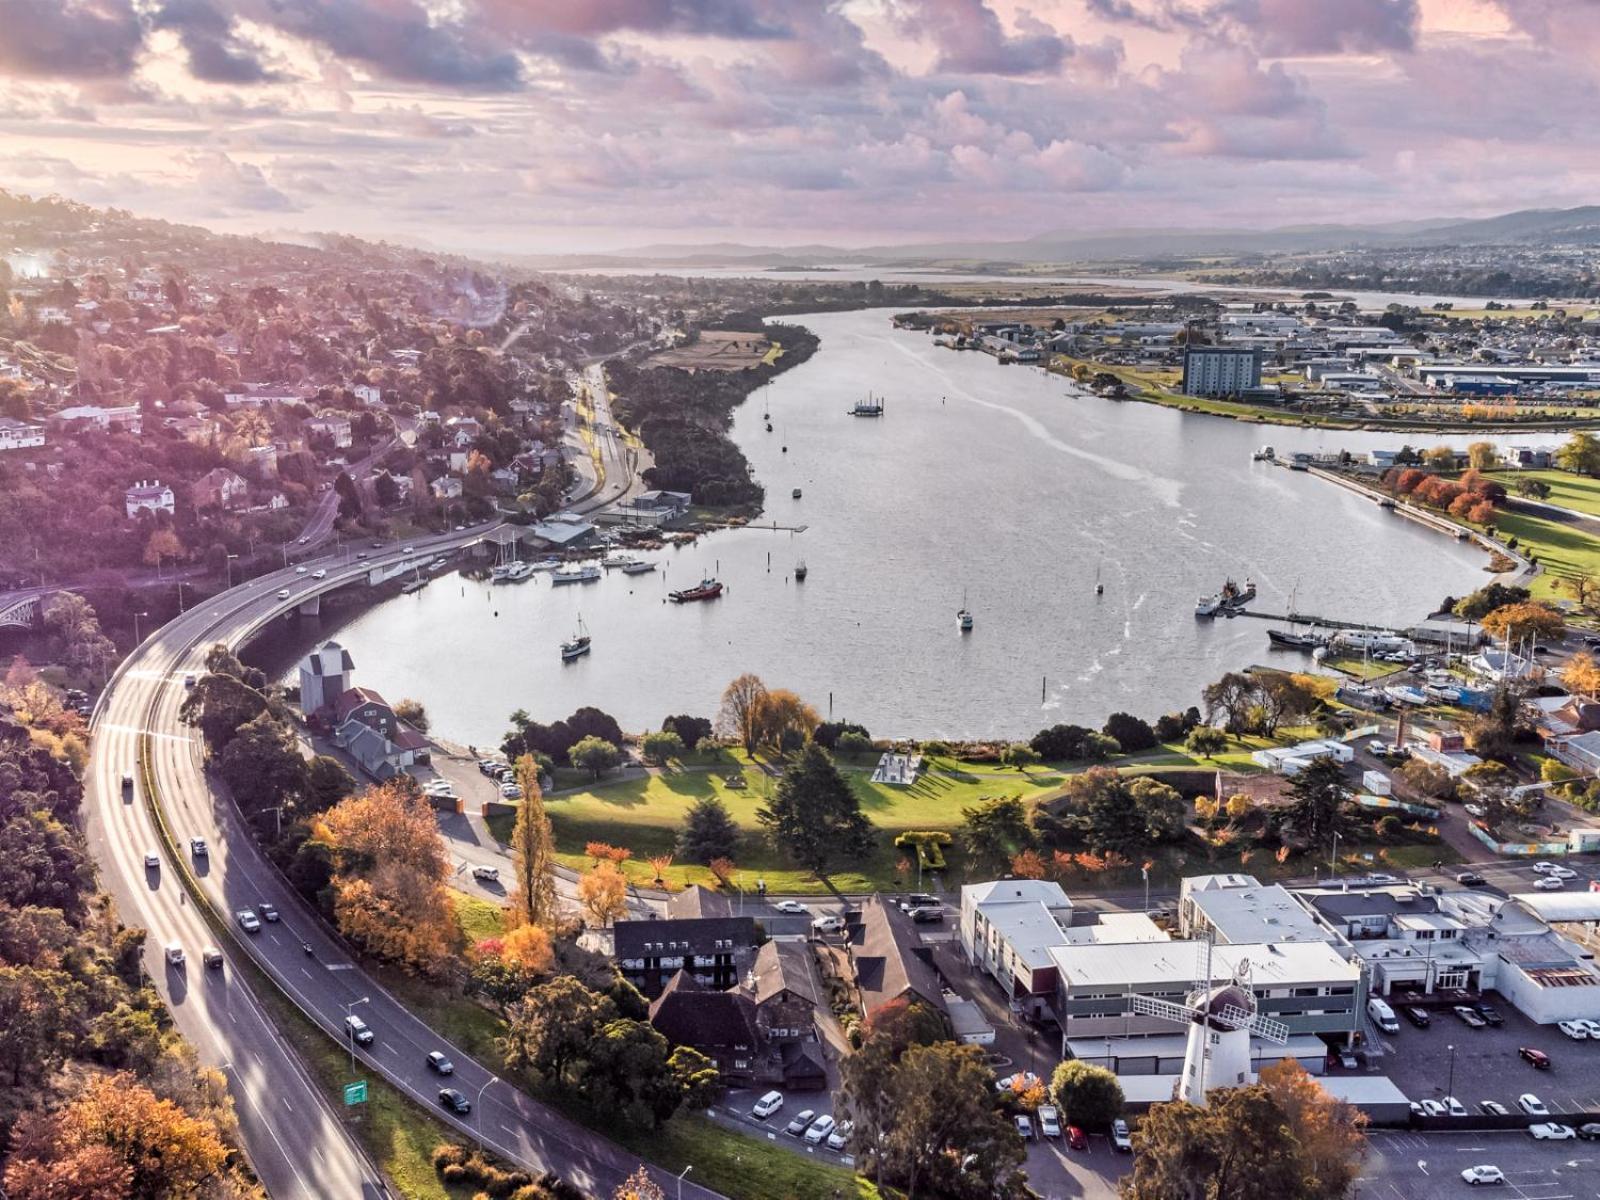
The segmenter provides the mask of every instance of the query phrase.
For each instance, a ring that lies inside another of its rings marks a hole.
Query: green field
[[[1498,471],[1493,475],[1515,498],[1517,483],[1526,480],[1534,480],[1550,486],[1549,503],[1594,515],[1600,518],[1600,480],[1553,469],[1532,469],[1534,470]]]
[[[1566,592],[1555,585],[1561,577],[1600,574],[1600,540],[1574,525],[1502,510],[1496,517],[1497,534],[1503,539],[1517,537],[1519,550],[1535,557],[1544,569],[1529,585],[1535,596],[1552,599],[1571,598]]]

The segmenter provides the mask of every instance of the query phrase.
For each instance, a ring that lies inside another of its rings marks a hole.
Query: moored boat
[[[675,603],[682,603],[707,600],[719,597],[724,589],[724,585],[719,581],[706,576],[696,587],[670,592],[668,597]]]
[[[577,624],[577,630],[571,638],[561,643],[561,656],[564,661],[571,661],[588,653],[591,648],[591,640],[580,614]]]
[[[884,400],[873,397],[870,393],[866,401],[858,401],[849,411],[850,415],[858,417],[881,417],[885,411]]]
[[[591,563],[578,566],[569,566],[556,571],[551,574],[551,584],[559,585],[590,582],[601,578],[602,572],[600,567]]]
[[[794,576],[797,582],[803,582],[807,578],[808,568],[804,558],[797,561],[794,570]]]

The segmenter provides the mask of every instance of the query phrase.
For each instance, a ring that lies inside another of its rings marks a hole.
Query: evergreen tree
[[[776,844],[798,862],[820,876],[834,860],[869,856],[873,847],[872,826],[861,809],[860,800],[824,748],[809,743],[785,772],[771,801],[757,812],[757,819],[770,830]]]
[[[678,839],[678,853],[683,858],[703,864],[709,864],[719,858],[733,858],[738,844],[739,830],[722,800],[713,794],[701,798],[694,803],[686,815]]]

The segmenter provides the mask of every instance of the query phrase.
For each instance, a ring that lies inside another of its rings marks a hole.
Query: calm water
[[[627,729],[654,727],[669,712],[712,713],[727,681],[745,670],[797,691],[824,712],[865,723],[876,735],[1023,736],[1054,720],[1096,724],[1117,708],[1149,716],[1197,702],[1201,687],[1225,670],[1268,659],[1265,621],[1195,621],[1193,600],[1230,577],[1256,579],[1263,611],[1285,612],[1293,590],[1304,612],[1405,624],[1485,580],[1483,555],[1391,515],[1331,484],[1249,460],[1263,440],[1283,450],[1397,445],[1394,435],[1267,428],[1082,395],[1043,371],[936,348],[926,335],[894,330],[882,310],[800,318],[822,337],[821,351],[743,406],[734,431],[768,489],[767,521],[807,526],[805,533],[752,529],[719,533],[683,550],[662,552],[656,574],[553,589],[546,580],[493,587],[450,577],[332,628],[355,657],[358,683],[425,701],[438,733],[465,742],[496,742],[515,707],[552,720],[588,703],[612,712]],[[664,591],[696,582],[701,571],[718,573],[731,590],[720,602],[667,605]],[[581,612],[596,644],[589,658],[563,665],[557,651]],[[882,420],[853,419],[845,410],[870,388],[889,402]],[[283,665],[315,632],[302,627],[293,646],[262,647],[261,656]],[[973,633],[960,635],[954,619],[965,598],[977,618]],[[801,556],[811,569],[804,585],[789,578]]]

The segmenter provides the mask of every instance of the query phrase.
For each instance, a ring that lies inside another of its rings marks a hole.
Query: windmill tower
[[[1289,1028],[1281,1022],[1260,1015],[1251,987],[1249,960],[1241,960],[1231,982],[1213,983],[1210,968],[1210,947],[1208,943],[1205,983],[1189,994],[1184,1005],[1136,994],[1130,998],[1133,1012],[1189,1026],[1185,1060],[1176,1098],[1204,1107],[1209,1088],[1237,1086],[1255,1082],[1252,1067],[1251,1038],[1255,1036],[1278,1045],[1287,1043]]]

